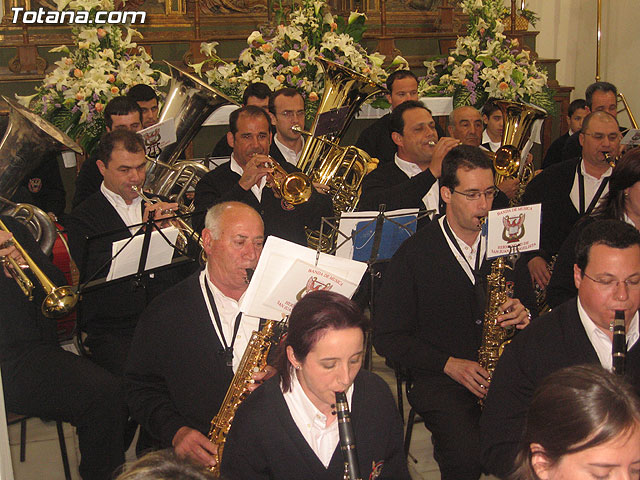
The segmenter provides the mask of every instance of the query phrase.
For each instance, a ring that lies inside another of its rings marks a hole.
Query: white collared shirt
[[[490,149],[492,152],[496,152],[500,147],[501,146],[501,142],[493,142],[489,136],[486,129],[484,129],[482,137],[481,144],[489,144]]]
[[[250,189],[260,203],[261,199],[262,191],[266,183],[266,176],[262,177],[258,183],[253,185]],[[242,176],[243,172],[243,169],[238,163],[235,159],[233,153],[232,153],[230,157],[230,170]]]
[[[584,167],[584,161],[580,160],[580,172],[582,173],[584,180],[584,189],[585,201],[584,208],[587,209],[599,187],[603,180],[611,175],[612,170],[611,166],[600,178],[596,178],[587,173]],[[570,198],[576,210],[580,213],[579,182],[578,172],[576,171],[572,188],[570,194]],[[608,192],[609,185],[607,184],[603,190],[595,207],[602,202],[605,196]]]
[[[209,301],[204,282],[207,281],[210,289],[213,296],[216,308],[220,317],[223,333],[228,346],[230,346],[233,338],[233,332],[236,318],[239,312],[239,304],[242,298],[237,301],[234,299],[226,296],[212,283],[209,276],[208,270],[205,268],[201,273],[199,278],[202,294],[214,329],[222,346],[224,344],[216,323],[212,308]],[[242,314],[240,323],[233,349],[233,361],[232,369],[234,373],[236,372],[253,331],[259,330],[260,318]]]
[[[612,370],[612,341],[606,333],[591,320],[581,303],[580,299],[578,296],[577,304],[579,316],[585,331],[598,356],[602,367],[610,371]],[[631,349],[638,339],[639,333],[638,312],[636,312],[633,317],[626,332],[627,350]]]
[[[427,210],[434,210],[439,214],[439,182],[436,180],[427,193],[423,196],[422,200]],[[397,166],[410,178],[412,178],[423,171],[417,164],[403,160],[396,153],[394,161]]]
[[[330,425],[326,426],[327,418],[309,399],[303,389],[297,377],[297,372],[294,368],[291,378],[291,391],[282,393],[294,422],[311,448],[324,466],[328,467],[339,440],[338,422],[336,418]],[[353,390],[353,384],[346,391],[347,400],[351,409]]]
[[[289,148],[280,141],[277,132],[274,137],[274,141],[276,145],[280,151],[287,162],[295,166],[297,166],[299,160],[301,155],[304,148],[304,142],[302,143],[302,147],[299,152],[296,153],[295,151]]]
[[[142,200],[139,196],[135,198],[129,206],[120,195],[108,189],[105,185],[103,181],[99,189],[113,207],[124,222],[128,227],[142,223]],[[136,227],[134,228],[129,228],[132,234],[136,232],[141,227]]]
[[[486,241],[482,241],[483,236],[480,231],[472,246],[467,245],[463,240],[458,237],[450,226],[449,227],[456,241],[460,247],[464,255],[464,257],[460,255],[460,253],[447,234],[444,228],[444,222],[447,221],[445,214],[438,220],[444,236],[449,246],[451,251],[473,284],[475,285],[475,277],[472,269],[475,268],[478,249],[480,249],[480,260],[479,265],[482,265],[482,260],[486,254]]]

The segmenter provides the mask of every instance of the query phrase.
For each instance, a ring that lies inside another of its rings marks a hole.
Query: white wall
[[[542,17],[536,27],[540,32],[537,38],[537,51],[541,58],[556,58],[560,60],[557,66],[557,78],[560,84],[575,87],[571,98],[584,98],[584,89],[595,80],[596,64],[596,24],[597,0],[527,0],[526,6]],[[640,117],[640,4],[637,0],[602,0],[600,79],[614,83],[625,95],[636,117]],[[622,118],[620,123],[627,124],[627,118]]]

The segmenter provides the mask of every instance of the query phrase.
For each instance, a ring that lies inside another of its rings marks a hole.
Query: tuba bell
[[[324,92],[311,128],[309,132],[300,129],[296,130],[309,136],[305,144],[297,166],[302,172],[311,177],[312,181],[325,184],[329,187],[329,193],[333,200],[334,211],[337,215],[342,212],[355,210],[359,197],[359,191],[363,176],[377,166],[377,160],[373,159],[364,151],[355,147],[341,147],[339,142],[362,104],[370,97],[385,90],[367,77],[346,67],[321,57],[316,57],[316,61],[321,65],[325,82]],[[323,115],[333,113],[338,120],[335,125],[326,131]]]
[[[193,208],[192,202],[186,200],[186,194],[210,169],[196,161],[178,160],[178,158],[198,132],[205,120],[218,108],[227,104],[238,105],[235,101],[196,77],[164,61],[170,67],[171,85],[159,119],[160,123],[173,117],[176,131],[176,142],[165,147],[156,159],[148,159],[148,163],[144,190],[163,196],[181,205],[183,210],[190,212]]]
[[[546,111],[533,105],[505,100],[496,100],[495,103],[502,112],[504,125],[501,146],[495,153],[493,162],[496,175],[495,182],[498,186],[506,177],[517,177],[520,182],[520,188],[515,198],[510,201],[511,206],[519,205],[525,185],[534,177],[533,167],[529,164],[521,166],[521,154],[530,137],[532,128],[536,120],[545,118],[547,115]]]

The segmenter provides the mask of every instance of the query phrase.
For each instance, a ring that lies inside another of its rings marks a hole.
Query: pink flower
[[[263,52],[267,53],[271,51],[272,49],[272,45],[269,43],[264,43],[259,47]]]
[[[96,103],[95,106],[95,110],[99,113],[103,111],[104,107],[105,106],[101,103]]]
[[[289,58],[289,52],[287,51],[282,54],[282,56],[284,60],[288,60]]]
[[[107,81],[110,83],[116,82],[115,81],[115,76],[112,74],[111,73],[108,77]]]
[[[100,38],[104,38],[106,35],[106,31],[102,28],[98,28],[97,31],[97,36]]]
[[[114,93],[114,95],[119,93],[119,88],[116,86],[112,86],[110,90],[113,95]]]
[[[301,71],[300,67],[297,65],[293,65],[291,69],[291,73],[295,75],[299,74]]]
[[[76,68],[75,70],[74,68],[74,75],[76,78],[80,78],[84,75],[83,74],[82,70]]]
[[[319,97],[317,93],[315,92],[311,92],[308,97],[309,101],[310,101],[314,102],[319,100]]]
[[[506,91],[509,87],[507,83],[503,81],[498,86],[499,89],[503,91]]]
[[[276,80],[281,83],[283,83],[285,79],[285,76],[281,74],[277,76],[276,75]]]
[[[80,91],[78,92],[77,92],[75,97],[77,101],[78,100],[83,100],[85,97],[84,93]]]

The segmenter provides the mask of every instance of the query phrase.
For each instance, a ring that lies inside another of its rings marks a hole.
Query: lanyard
[[[206,278],[204,282],[207,294],[218,330],[224,347],[220,353],[225,356],[226,364],[228,367],[232,367],[233,363],[233,349],[239,328],[242,313],[240,311],[236,317],[231,342],[231,346],[227,344],[223,331],[220,317],[211,291]]]
[[[480,257],[481,257],[480,253],[482,240],[479,241],[476,253],[475,263],[475,267],[472,267],[470,263],[469,263],[460,246],[449,226],[446,217],[443,221],[443,225],[445,232],[455,247],[467,264],[472,271],[474,276],[476,279],[480,268]]]
[[[601,196],[603,191],[608,183],[610,177],[605,177],[600,184],[586,211],[585,210],[585,196],[584,177],[581,172],[580,165],[581,167],[582,162],[578,162],[576,172],[578,176],[579,198],[579,215],[590,214],[595,207]]]

